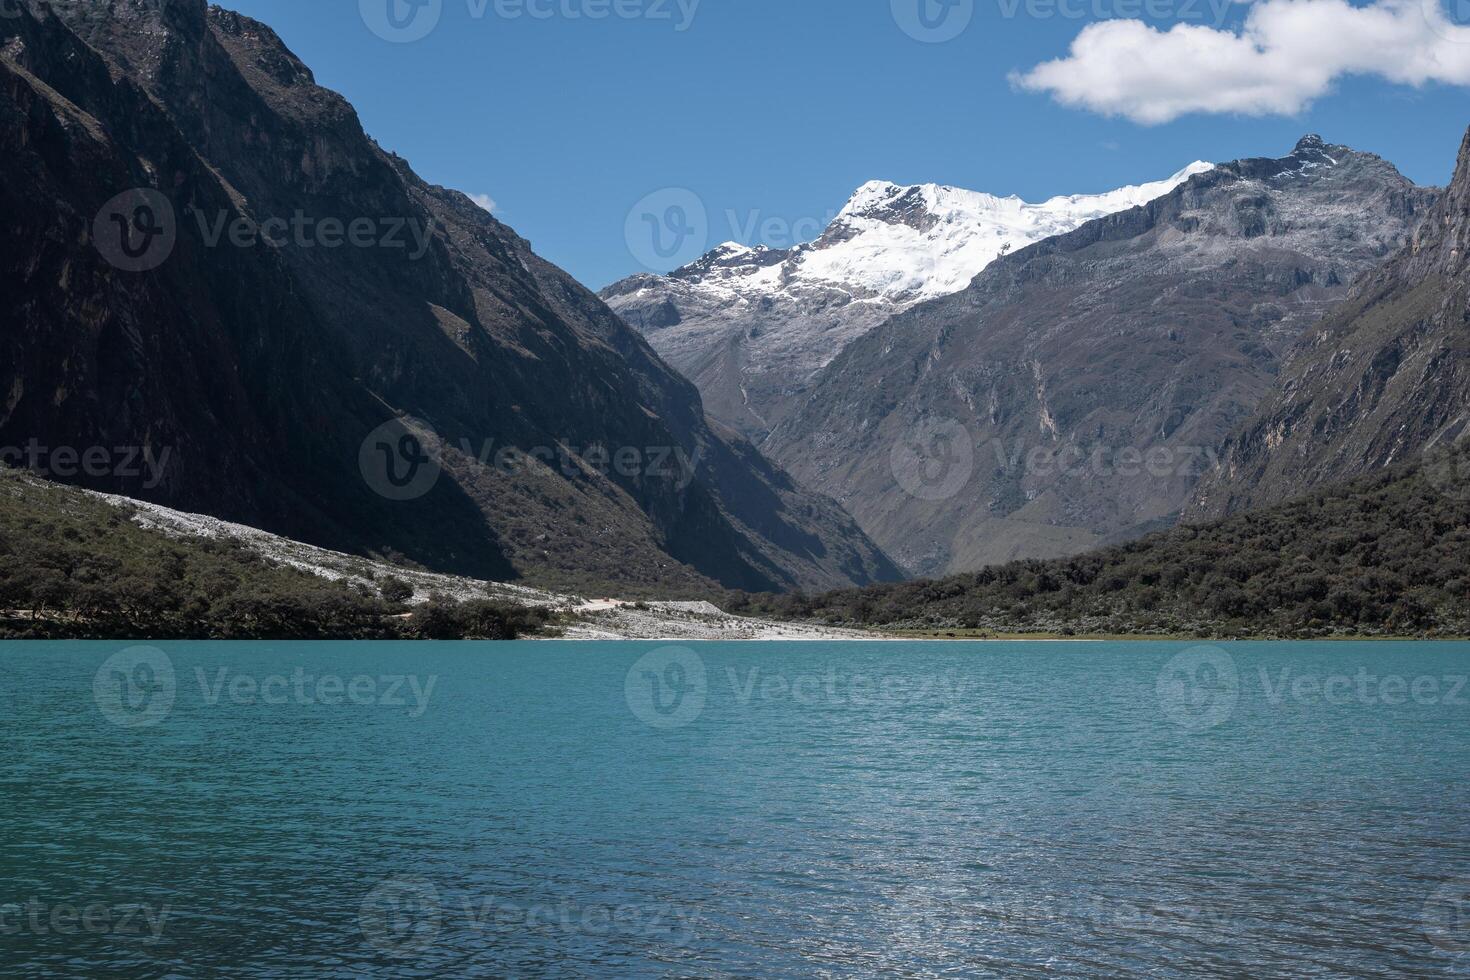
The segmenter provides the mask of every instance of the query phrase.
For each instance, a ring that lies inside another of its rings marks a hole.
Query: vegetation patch
[[[136,525],[131,511],[77,491],[0,469],[0,638],[199,639],[362,639],[507,640],[548,631],[552,617],[550,611],[483,599],[459,602],[441,595],[411,606],[412,589],[395,577],[384,576],[375,586],[336,581],[264,558],[240,540],[225,538],[177,537]]]
[[[818,596],[733,595],[725,600],[730,612],[892,631],[982,636],[1011,634],[1306,638],[1341,636],[1461,637],[1470,635],[1470,480],[1470,454],[1462,452],[1313,493],[1287,504],[1202,525],[1184,525],[1125,545],[1067,559],[1022,561],[949,578],[840,591]]]

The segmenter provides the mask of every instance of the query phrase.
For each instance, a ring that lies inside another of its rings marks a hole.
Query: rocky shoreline
[[[546,638],[572,640],[716,641],[720,640],[771,641],[876,639],[875,633],[730,615],[709,602],[648,602],[576,596],[517,585],[413,570],[389,563],[336,552],[288,539],[251,527],[176,510],[131,498],[87,491],[87,495],[133,513],[134,523],[173,537],[229,538],[239,541],[268,561],[287,565],[333,581],[344,581],[373,589],[386,578],[400,579],[414,590],[409,604],[423,604],[436,594],[460,602],[482,599],[550,610],[563,625],[559,635]]]

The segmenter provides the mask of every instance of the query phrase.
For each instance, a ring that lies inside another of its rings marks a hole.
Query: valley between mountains
[[[1284,157],[1192,165],[1168,180],[1093,198],[1066,198],[1037,207],[939,188],[865,188],[817,243],[788,255],[726,247],[657,281],[641,276],[603,291],[606,298],[701,384],[712,405],[729,405],[727,385],[737,378],[742,391],[777,390],[781,397],[759,401],[770,430],[754,432],[763,451],[805,483],[839,500],[886,551],[914,574],[942,576],[1017,559],[1066,556],[1168,526],[1180,518],[1199,479],[1215,467],[1222,444],[1260,405],[1305,330],[1346,297],[1354,283],[1400,249],[1429,214],[1439,192],[1417,187],[1378,157],[1308,135]],[[907,247],[886,252],[871,242],[920,237],[926,251],[975,268],[969,279],[938,262],[920,272]],[[1050,216],[1029,228],[1055,232],[1032,243],[1002,219],[1033,212]],[[848,249],[870,266],[857,274],[858,260],[825,257]],[[847,281],[814,270],[849,269]],[[887,281],[899,284],[886,294],[871,285]]]
[[[680,270],[634,275],[593,294],[463,193],[431,184],[365,133],[356,113],[260,22],[199,0],[21,0],[0,23],[0,216],[0,463],[110,497],[136,527],[31,478],[5,485],[12,512],[0,549],[47,573],[4,578],[0,627],[30,635],[96,635],[99,621],[209,635],[288,635],[293,617],[309,618],[317,635],[371,635],[472,600],[491,603],[442,627],[454,636],[533,631],[546,626],[493,605],[615,614],[607,635],[653,635],[669,624],[621,601],[706,603],[807,622],[799,629],[900,628],[1061,632],[1073,617],[1101,630],[1240,635],[1269,608],[1280,635],[1458,631],[1470,593],[1462,562],[1470,380],[1470,136],[1447,188],[1417,186],[1382,156],[1309,134],[1274,157],[1191,163],[1165,179],[1035,203],[939,185],[864,184],[817,239],[788,249],[727,242]],[[263,227],[296,216],[412,229],[404,247],[309,248],[264,236],[237,243],[210,228]],[[97,546],[169,555],[156,594],[120,599],[101,564],[65,542],[94,524]],[[107,447],[156,464],[139,472],[58,465],[60,455]],[[346,576],[291,564],[296,546],[367,571]],[[213,520],[255,543],[183,547]],[[1293,524],[1350,516],[1351,541]],[[406,599],[393,571],[428,578]],[[285,570],[334,581],[328,592]],[[673,614],[724,616],[697,604]],[[1417,540],[1436,562],[1410,561]]]

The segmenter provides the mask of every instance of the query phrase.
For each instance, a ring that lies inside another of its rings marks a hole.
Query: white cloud
[[[1075,39],[1067,56],[1010,76],[1013,84],[1024,90],[1048,93],[1061,104],[1149,124],[1166,123],[1188,113],[1235,113],[1249,115],[1293,115],[1330,90],[1335,80],[1345,75],[1374,75],[1396,83],[1418,86],[1433,82],[1470,86],[1470,28],[1452,23],[1437,0],[1381,0],[1359,8],[1341,0],[1263,0],[1252,6],[1240,33],[1183,23],[1163,32],[1137,20],[1111,20],[1088,25]]]
[[[468,197],[477,205],[487,212],[493,213],[498,209],[498,204],[489,195],[483,194],[469,194]]]

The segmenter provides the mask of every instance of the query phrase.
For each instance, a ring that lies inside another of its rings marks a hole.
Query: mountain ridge
[[[16,230],[0,248],[0,268],[8,284],[0,377],[0,445],[172,447],[174,464],[155,488],[116,473],[76,478],[84,485],[225,518],[340,550],[385,555],[484,578],[532,577],[551,585],[627,580],[701,592],[714,580],[781,589],[895,576],[899,573],[834,503],[806,492],[733,434],[708,424],[696,390],[673,372],[603,304],[464,195],[428,184],[367,136],[348,101],[322,87],[267,25],[197,0],[25,1],[18,16],[0,19],[0,128],[17,152],[2,196]],[[146,188],[177,213],[176,234],[166,261],[153,271],[123,272],[102,256],[93,222],[120,190]],[[258,229],[300,214],[316,222],[365,220],[431,229],[420,259],[383,241],[332,248],[208,239],[207,228],[242,221]],[[436,481],[413,499],[396,499],[364,464],[379,430],[433,449]],[[691,474],[597,462],[622,450],[674,452],[693,462]],[[475,452],[485,445],[516,450],[522,462],[504,470],[483,465]],[[541,450],[566,458],[558,466],[540,459]]]
[[[1340,309],[1310,330],[1292,351],[1270,396],[1224,447],[1220,466],[1203,477],[1186,513],[1191,520],[1219,517],[1360,475],[1462,442],[1470,432],[1470,231],[1470,134],[1462,143],[1451,185],[1399,253],[1360,283]]]
[[[921,302],[957,292],[1000,254],[1075,227],[1090,219],[1147,202],[1212,165],[1198,161],[1166,179],[1097,194],[1062,195],[1037,204],[938,184],[902,185],[873,180],[860,187],[817,239],[784,250],[726,242],[666,276],[638,274],[606,287],[600,295],[700,388],[712,413],[759,443],[799,399],[809,380],[847,344],[891,316]]]
[[[1308,136],[1282,158],[1251,158],[1220,164],[1144,206],[1110,215],[999,258],[959,294],[927,302],[896,316],[846,347],[813,381],[809,394],[763,445],[799,479],[838,498],[895,558],[922,576],[956,572],[1019,558],[1060,558],[1173,523],[1218,446],[1267,394],[1280,358],[1305,328],[1346,295],[1349,284],[1397,250],[1438,194],[1415,186],[1382,158]]]

